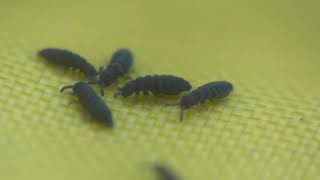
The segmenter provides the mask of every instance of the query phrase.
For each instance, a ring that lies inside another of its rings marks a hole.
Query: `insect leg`
[[[139,92],[135,92],[135,94],[133,100],[133,104],[136,104],[139,98]]]
[[[117,90],[114,94],[113,98],[115,98],[120,95],[121,95],[121,88],[119,87],[117,87]]]
[[[228,99],[222,99],[214,98],[210,98],[210,100],[218,102],[224,102]]]
[[[104,86],[105,86],[102,82],[100,85],[100,92],[101,96],[104,96]]]
[[[160,94],[155,94],[155,96],[161,98],[165,98],[167,96]]]
[[[197,112],[200,113],[201,108],[201,104],[200,103],[196,105],[197,109]]]
[[[98,74],[99,74],[103,71],[103,67],[102,65],[99,69]]]
[[[200,101],[200,104],[199,105],[203,106],[206,110],[207,112],[209,110],[207,105],[205,103],[205,99],[204,101]]]
[[[144,92],[144,95],[146,98],[150,107],[154,104],[153,103],[151,100],[148,92]]]
[[[184,109],[181,108],[180,115],[180,122],[183,122],[184,113]]]
[[[207,105],[203,103],[201,105],[206,109],[204,110],[209,111],[209,109]]]
[[[165,106],[179,106],[181,104],[179,103],[169,103],[165,104]]]

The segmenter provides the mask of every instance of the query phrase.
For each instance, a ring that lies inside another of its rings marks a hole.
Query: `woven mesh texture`
[[[12,1],[1,2],[0,11],[0,147],[0,179],[30,179],[34,180],[79,179],[99,179],[134,180],[155,179],[155,175],[149,170],[148,163],[162,160],[188,179],[210,180],[215,179],[320,179],[320,99],[319,66],[320,48],[319,1],[274,0],[262,2],[258,1],[181,1],[115,0],[103,1],[45,1],[35,0],[18,2]],[[164,107],[165,103],[176,102],[177,98],[151,98],[154,103],[151,108],[143,97],[134,105],[131,98],[111,98],[116,86],[108,87],[104,99],[113,110],[116,127],[113,131],[97,124],[85,113],[80,105],[69,103],[74,99],[70,93],[59,94],[59,87],[85,78],[79,73],[51,65],[36,56],[37,50],[46,47],[56,47],[70,49],[87,58],[96,67],[103,65],[118,47],[129,47],[135,54],[135,71],[133,77],[149,74],[175,74],[189,80],[196,87],[209,81],[228,80],[234,84],[236,90],[225,101],[217,103],[207,103],[208,111],[203,107],[187,110],[184,123],[178,123],[179,109],[175,107]]]

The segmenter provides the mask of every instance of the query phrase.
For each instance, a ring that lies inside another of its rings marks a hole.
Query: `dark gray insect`
[[[168,104],[171,105],[179,105],[181,110],[180,115],[180,121],[183,121],[183,114],[184,110],[188,109],[195,105],[202,104],[207,100],[220,100],[224,98],[229,95],[232,91],[234,86],[230,83],[226,81],[217,81],[215,82],[211,82],[203,85],[196,89],[192,91],[188,94],[182,97],[179,103],[173,104]]]
[[[147,76],[139,77],[134,80],[132,80],[126,83],[123,87],[119,88],[118,89],[116,93],[115,92],[114,97],[121,95],[124,97],[130,96],[134,93],[137,95],[139,95],[142,91],[144,95],[149,95],[149,91],[150,92],[155,95],[177,95],[182,92],[184,91],[188,91],[192,88],[189,82],[185,80],[182,78],[171,75],[145,75]]]
[[[97,76],[97,72],[95,68],[84,59],[84,58],[79,55],[72,52],[64,49],[52,48],[47,48],[39,51],[38,54],[39,56],[44,58],[48,60],[48,62],[55,64],[62,65],[67,67],[71,67],[77,69],[78,69],[91,81],[96,81]]]
[[[80,81],[77,84],[65,86],[59,91],[62,92],[66,89],[72,88],[73,92],[78,98],[80,103],[93,118],[98,121],[103,123],[107,126],[111,128],[115,125],[114,124],[112,118],[112,113],[110,109],[106,104],[96,93],[92,87],[91,87],[85,82]]]
[[[182,178],[178,176],[178,174],[172,171],[172,170],[165,166],[160,164],[155,164],[154,167],[155,172],[157,173],[160,180],[182,180]]]
[[[97,81],[95,81],[89,82],[93,84],[97,82],[100,86],[100,90],[102,97],[104,94],[104,88],[111,85],[116,82],[119,77],[123,76],[128,73],[132,66],[133,62],[133,56],[131,52],[127,49],[118,49],[113,55],[110,61],[110,63],[104,70],[102,66],[98,74],[99,78]]]

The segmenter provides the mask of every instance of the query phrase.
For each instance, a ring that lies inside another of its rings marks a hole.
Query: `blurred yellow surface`
[[[64,179],[88,179],[145,180],[156,178],[145,164],[155,161],[163,161],[173,167],[189,180],[237,179],[291,179],[320,179],[320,96],[319,70],[320,44],[319,1],[278,0],[264,1],[214,1],[210,0],[188,1],[109,0],[105,1],[42,1],[38,0],[22,1],[1,1],[0,12],[0,135],[0,159],[1,179],[59,180]],[[144,98],[133,106],[132,99],[113,99],[114,86],[107,89],[104,99],[112,109],[117,126],[113,131],[98,125],[85,113],[80,105],[68,103],[73,99],[70,93],[59,94],[60,86],[84,79],[81,74],[51,65],[36,56],[37,50],[46,47],[56,47],[69,49],[87,58],[96,68],[107,63],[112,53],[119,47],[128,47],[135,53],[135,71],[133,77],[149,74],[175,74],[189,80],[196,87],[209,81],[228,80],[234,84],[236,90],[226,101],[219,103],[208,103],[209,111],[194,108],[186,112],[184,124],[178,122],[179,109],[164,107],[166,102],[176,102],[177,98],[164,99],[154,98],[154,106],[150,107]]]

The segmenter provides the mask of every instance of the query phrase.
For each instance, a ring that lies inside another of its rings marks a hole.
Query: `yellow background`
[[[0,8],[0,160],[1,179],[55,180],[60,179],[105,179],[134,180],[155,179],[148,166],[149,162],[164,161],[188,179],[280,179],[320,179],[320,97],[319,69],[320,45],[319,1],[283,0],[260,1],[214,0],[186,1],[165,0],[161,1],[137,0],[66,1],[60,0],[48,1],[32,0],[28,1],[2,0]],[[97,67],[105,65],[114,51],[120,47],[128,47],[135,53],[135,77],[147,74],[175,74],[189,80],[196,87],[209,81],[228,80],[234,84],[236,90],[226,101],[219,103],[208,103],[209,111],[201,107],[198,113],[196,108],[187,111],[184,123],[178,123],[179,108],[163,107],[166,102],[175,102],[177,98],[164,99],[154,98],[154,107],[149,107],[147,101],[142,98],[134,106],[131,99],[112,99],[115,86],[108,88],[104,99],[113,110],[116,128],[112,131],[98,125],[87,115],[79,105],[68,103],[73,99],[69,93],[60,94],[58,90],[62,86],[83,79],[81,74],[51,65],[36,56],[37,50],[46,47],[56,47],[69,49],[82,55]]]

